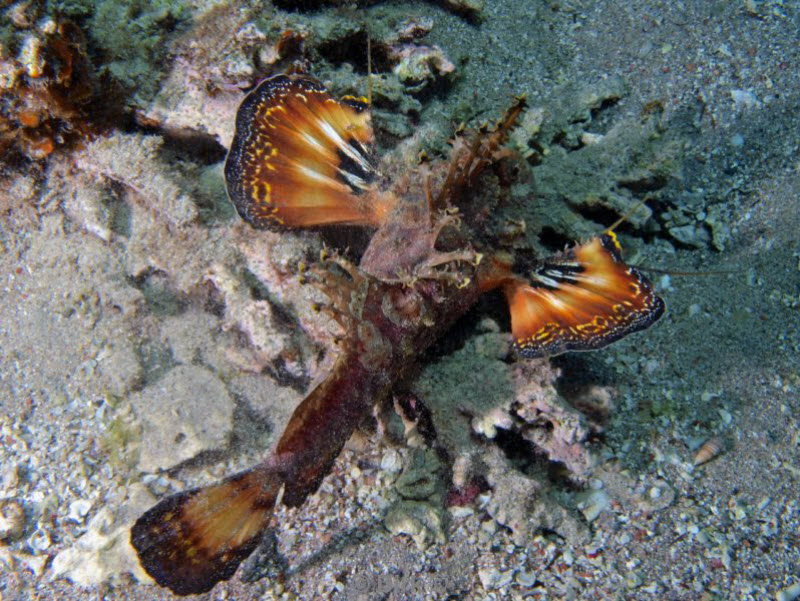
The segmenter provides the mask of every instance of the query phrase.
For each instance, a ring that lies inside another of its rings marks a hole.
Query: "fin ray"
[[[270,467],[263,464],[211,486],[187,491],[165,498],[140,517],[132,527],[130,539],[143,567],[161,586],[165,586],[178,595],[196,594],[208,591],[219,581],[229,579],[235,572],[241,562],[250,555],[260,541],[262,533],[269,524],[281,481]]]
[[[618,242],[613,234],[604,234],[599,237],[542,262],[536,270],[531,282],[522,282],[517,279],[510,279],[502,286],[510,307],[514,346],[523,357],[534,357],[559,354],[566,351],[581,351],[601,348],[629,334],[646,328],[660,318],[666,308],[663,300],[655,294],[651,283],[634,268],[627,265],[622,261]]]
[[[393,204],[393,197],[380,192],[376,185],[379,175],[370,155],[373,134],[367,105],[353,99],[335,100],[318,81],[299,76],[279,75],[264,81],[245,98],[237,112],[235,136],[225,164],[225,176],[228,193],[238,212],[248,223],[259,228],[304,227],[334,224],[379,225]]]

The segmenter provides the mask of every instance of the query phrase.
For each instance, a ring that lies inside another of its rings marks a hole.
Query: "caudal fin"
[[[161,585],[180,595],[196,594],[208,591],[218,582],[229,579],[236,571],[240,563],[251,554],[260,541],[262,533],[269,523],[281,482],[270,467],[258,466],[212,486],[186,491],[164,499],[140,517],[131,529],[131,541],[145,570]]]

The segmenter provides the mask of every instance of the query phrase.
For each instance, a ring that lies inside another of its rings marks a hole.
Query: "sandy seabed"
[[[581,524],[583,535],[570,537],[552,527],[519,535],[510,516],[538,511],[508,480],[446,512],[446,541],[388,532],[382,518],[395,500],[398,475],[417,452],[374,438],[350,443],[318,493],[299,509],[277,511],[279,549],[290,561],[286,579],[241,580],[263,568],[256,560],[205,596],[210,599],[794,599],[800,597],[800,236],[800,10],[794,2],[756,2],[486,2],[478,25],[433,3],[406,3],[402,10],[434,21],[427,39],[452,59],[458,77],[444,93],[423,96],[416,120],[432,123],[460,102],[475,113],[500,114],[513,94],[526,93],[533,108],[568,103],[565,89],[600,89],[612,77],[626,82],[622,97],[593,108],[583,145],[639,125],[657,105],[664,126],[649,133],[673,142],[669,175],[673,207],[691,207],[640,239],[635,262],[676,272],[706,272],[703,276],[653,275],[670,311],[656,326],[600,352],[557,358],[561,388],[599,386],[611,392],[613,408],[592,451],[598,463],[579,489],[553,478],[546,496]],[[171,598],[168,592],[148,584],[126,544],[126,528],[160,495],[221,477],[258,460],[285,422],[308,377],[324,373],[327,323],[311,311],[312,301],[287,280],[314,236],[252,233],[223,206],[212,220],[202,218],[209,197],[222,206],[219,165],[205,163],[154,135],[114,132],[84,149],[52,156],[43,168],[6,172],[0,224],[2,295],[0,302],[0,512],[0,599]],[[234,276],[243,265],[269,288],[259,296]],[[696,467],[694,453],[707,440],[719,440],[719,455]],[[553,190],[534,168],[531,202]],[[216,396],[200,400],[191,384],[200,378]],[[228,131],[235,103],[214,122],[216,130]],[[172,438],[148,422],[175,423]],[[224,297],[224,310],[215,306],[209,284]],[[400,10],[389,1],[362,12]],[[275,306],[292,307],[293,316],[276,315]],[[158,393],[169,382],[170,399]],[[601,163],[596,178],[609,177]]]

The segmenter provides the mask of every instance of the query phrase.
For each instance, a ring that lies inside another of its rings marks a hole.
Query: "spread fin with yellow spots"
[[[258,228],[304,227],[335,224],[380,226],[393,203],[392,198],[376,189],[379,177],[371,153],[373,138],[368,104],[351,96],[340,100],[333,98],[319,82],[303,76],[279,75],[264,81],[248,94],[238,109],[234,137],[225,165],[225,176],[228,193],[238,212],[249,223]]]
[[[568,351],[579,351],[599,349],[631,333],[647,328],[660,318],[666,308],[663,300],[655,294],[652,284],[634,268],[625,264],[621,257],[621,248],[615,235],[610,232],[541,262],[534,270],[530,282],[523,282],[516,278],[509,278],[502,286],[510,307],[513,339],[515,348],[524,357],[552,356]]]
[[[236,571],[240,563],[249,556],[261,540],[261,536],[270,521],[280,486],[280,480],[269,465],[262,464],[252,469],[233,476],[220,483],[204,488],[189,490],[164,499],[140,517],[132,527],[130,540],[138,555],[141,564],[159,585],[167,587],[178,595],[196,594],[208,591],[219,581],[229,579]]]

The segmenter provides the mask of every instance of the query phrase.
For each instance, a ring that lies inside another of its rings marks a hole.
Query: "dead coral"
[[[523,185],[513,192],[521,197],[536,196],[536,202],[520,203],[505,212],[505,218],[525,222],[528,228],[524,236],[513,241],[513,247],[530,246],[542,252],[542,238],[553,247],[560,247],[559,241],[591,238],[617,217],[625,215],[628,222],[641,228],[651,216],[651,210],[641,201],[658,199],[664,194],[669,183],[680,177],[679,159],[680,149],[668,136],[663,136],[660,114],[652,114],[634,123],[616,120],[615,106],[627,93],[627,84],[621,78],[610,78],[596,84],[579,86],[559,93],[559,98],[568,98],[566,102],[548,107],[529,109],[511,138],[512,144],[528,161],[535,186]],[[500,233],[505,224],[496,223],[493,228]]]
[[[193,24],[170,44],[171,65],[152,102],[139,105],[138,117],[142,123],[162,127],[171,131],[192,131],[212,136],[224,147],[230,146],[233,122],[241,91],[254,85],[264,78],[282,72],[306,72],[313,63],[316,75],[334,91],[359,96],[367,94],[367,39],[371,42],[372,74],[372,98],[382,127],[397,137],[406,137],[412,133],[411,119],[423,108],[418,95],[434,87],[448,84],[456,68],[440,47],[420,43],[433,27],[433,19],[407,18],[397,24],[392,17],[375,18],[368,28],[345,11],[304,17],[274,9],[260,10],[235,2],[216,7],[196,18]]]
[[[236,2],[215,7],[197,18],[191,27],[174,40],[170,48],[171,66],[153,101],[141,114],[145,122],[157,124],[168,129],[187,130],[209,134],[225,147],[230,145],[236,108],[241,99],[241,89],[249,87],[265,76],[278,72],[304,69],[306,64],[304,42],[309,33],[303,29],[290,26],[289,20],[278,14],[261,15],[264,21],[256,22],[256,12]]]
[[[589,538],[589,530],[581,520],[553,498],[551,488],[541,476],[531,476],[523,474],[511,467],[498,449],[491,449],[483,456],[487,466],[486,477],[493,490],[491,499],[487,507],[487,512],[500,524],[510,529],[514,543],[521,547],[526,547],[532,542],[536,533],[545,530],[553,531],[563,538],[571,545],[585,544]]]
[[[85,39],[80,29],[71,22],[46,19],[36,28],[13,32],[13,38],[18,50],[13,52],[10,45],[0,43],[0,150],[7,157],[7,151],[14,149],[33,159],[44,159],[58,147],[88,135],[93,128],[88,124],[96,118],[90,114],[89,106],[96,89],[86,51]]]
[[[521,362],[514,366],[513,376],[515,383],[515,399],[510,409],[515,419],[515,428],[538,450],[545,452],[549,460],[563,464],[573,476],[580,479],[588,475],[595,462],[586,445],[591,433],[599,427],[591,426],[585,417],[565,401],[556,391],[554,386],[559,374],[545,360],[540,361]]]
[[[489,512],[497,521],[513,530],[515,540],[529,540],[536,529],[553,529],[568,538],[585,538],[585,530],[572,514],[550,497],[559,488],[548,479],[548,466],[560,466],[567,471],[566,477],[575,482],[585,481],[596,461],[587,444],[590,434],[600,428],[565,401],[554,387],[560,373],[546,361],[528,361],[509,365],[505,360],[509,353],[508,335],[487,332],[469,340],[462,349],[425,368],[412,387],[430,413],[437,444],[442,446],[454,460],[454,484],[459,488],[478,477],[485,478],[495,490]],[[531,445],[531,452],[546,458],[548,462],[515,467],[498,453],[511,437]],[[475,444],[476,433],[484,440],[483,444]]]
[[[122,88],[133,103],[140,105],[150,100],[158,89],[162,71],[161,65],[167,56],[168,41],[173,31],[180,28],[189,15],[187,5],[166,0],[99,0],[93,7],[87,32],[95,43],[102,49],[102,72],[110,74],[114,81]]]

